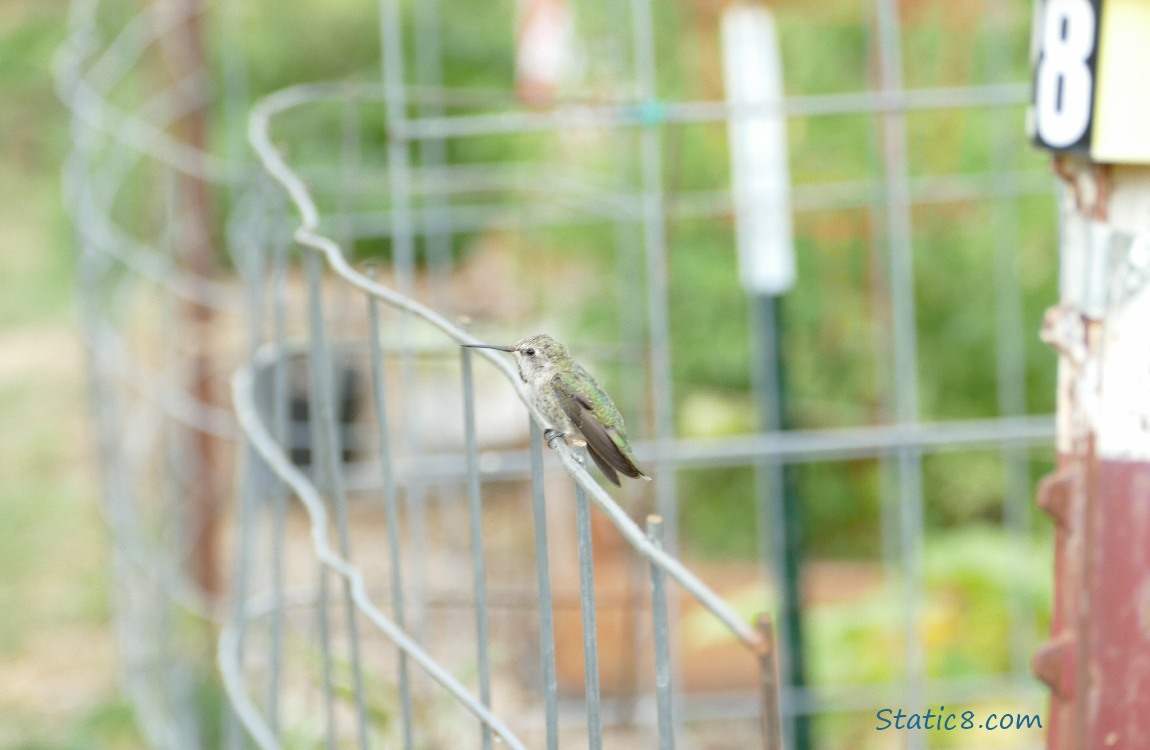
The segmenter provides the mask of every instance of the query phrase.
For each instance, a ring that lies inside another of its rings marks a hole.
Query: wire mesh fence
[[[831,2],[776,7],[786,98],[745,105],[724,101],[717,79],[719,8],[706,5],[556,3],[563,75],[533,79],[526,52],[535,5],[494,7],[482,20],[458,3],[386,1],[342,15],[279,13],[259,3],[78,3],[59,63],[60,90],[74,113],[74,150],[66,175],[81,250],[79,269],[107,511],[116,546],[116,610],[127,689],[155,746],[560,747],[755,747],[775,730],[758,724],[777,687],[786,747],[935,746],[950,739],[874,732],[876,710],[966,704],[1037,708],[1039,695],[1026,667],[1048,605],[1030,576],[1032,463],[1044,461],[1053,430],[1048,397],[1030,386],[1050,364],[1032,333],[1053,285],[1051,178],[1024,151],[1026,4]],[[459,343],[507,343],[542,329],[559,335],[603,378],[627,418],[638,459],[654,480],[607,494],[561,441],[548,452],[519,378],[500,353],[471,354]],[[737,213],[726,155],[731,122],[781,116],[788,121],[798,284],[771,300],[740,290],[732,251]],[[305,56],[326,19],[340,29],[350,82],[276,86],[302,78],[283,50]],[[760,611],[778,613],[782,683],[770,682],[769,633],[752,624]],[[970,580],[995,604],[988,627],[967,613]],[[990,535],[991,560],[982,547],[942,539],[942,529]],[[228,251],[206,264],[203,247],[214,241]],[[225,692],[213,692],[212,663],[217,660]],[[351,30],[379,29],[378,44]],[[824,562],[849,553],[852,567]]]

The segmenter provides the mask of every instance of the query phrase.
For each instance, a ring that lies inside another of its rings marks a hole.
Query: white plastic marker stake
[[[737,4],[724,10],[721,27],[726,100],[736,111],[729,121],[729,138],[740,278],[749,293],[777,296],[789,289],[795,282],[795,264],[791,213],[781,63],[774,18],[764,6]],[[748,108],[755,108],[752,114],[742,113]]]
[[[516,36],[516,92],[520,100],[529,105],[540,106],[550,105],[560,87],[578,76],[578,54],[573,13],[567,0],[520,0],[518,26]]]

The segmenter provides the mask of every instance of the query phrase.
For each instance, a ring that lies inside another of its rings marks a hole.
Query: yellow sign
[[[1090,155],[1094,161],[1112,163],[1150,163],[1150,0],[1104,0],[1099,38],[1097,87],[1095,95]]]
[[[1028,120],[1032,136],[1038,144],[1054,150],[1080,152],[1101,163],[1150,163],[1150,0],[1037,0],[1033,33],[1034,97]]]

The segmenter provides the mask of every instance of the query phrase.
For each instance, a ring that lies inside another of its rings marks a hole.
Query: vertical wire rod
[[[883,115],[885,176],[888,196],[887,212],[890,252],[890,287],[895,367],[895,414],[899,424],[916,423],[919,419],[915,298],[905,110],[891,110]],[[922,456],[921,449],[905,448],[898,452],[897,465],[900,508],[900,552],[903,578],[904,624],[906,643],[908,708],[912,711],[924,700],[925,662],[919,631],[924,584],[922,567],[923,519]],[[875,0],[879,35],[881,84],[884,92],[903,91],[901,34],[896,0]],[[906,737],[911,750],[925,746],[923,738],[915,732]]]
[[[232,607],[231,626],[236,635],[235,650],[237,663],[242,667],[246,648],[246,634],[248,626],[248,615],[246,608],[252,564],[251,559],[255,553],[257,519],[256,506],[262,485],[266,485],[263,475],[268,474],[249,443],[245,442],[237,451],[243,458],[245,473],[240,485],[239,510],[239,541],[233,576]],[[243,734],[234,712],[229,710],[223,746],[231,750],[242,747]]]
[[[336,721],[334,705],[333,665],[332,661],[329,610],[330,597],[327,568],[321,562],[317,566],[318,583],[317,616],[317,634],[319,639],[321,654],[322,684],[322,698],[324,710],[325,743],[328,750],[336,750]]]
[[[404,83],[403,23],[399,0],[380,0],[382,76],[386,123],[389,137],[386,150],[388,181],[392,205],[392,253],[396,287],[400,294],[410,297],[414,296],[415,276],[415,231],[412,207],[410,142],[400,135],[407,118],[407,100]],[[416,634],[426,632],[428,584],[426,559],[428,542],[426,489],[418,477],[411,477],[407,483],[408,529],[414,576],[412,597],[414,628]],[[400,375],[404,393],[413,394],[417,380],[410,342],[411,333],[408,318],[399,316],[397,330],[400,359]],[[403,426],[408,450],[414,453],[419,451],[421,440],[417,398],[409,397],[404,400]]]
[[[398,494],[391,454],[390,426],[387,414],[387,400],[381,340],[380,312],[378,298],[368,295],[370,355],[376,426],[378,435],[383,499],[387,528],[392,607],[392,614],[399,628],[406,628],[401,550],[399,532]],[[412,750],[414,742],[414,730],[410,675],[407,655],[401,648],[397,648],[398,685],[401,703],[401,729],[404,750]]]
[[[335,393],[332,377],[333,359],[324,327],[322,295],[320,285],[322,263],[309,254],[309,294],[311,301],[311,328],[310,355],[313,359],[311,374],[316,383],[318,400],[312,403],[318,407],[318,414],[309,410],[310,422],[314,428],[317,424],[323,450],[319,464],[325,472],[335,511],[338,544],[341,555],[348,560],[351,556],[347,509],[347,497],[344,483],[342,463],[342,448],[333,400]],[[362,660],[359,639],[357,613],[354,607],[349,582],[345,580],[343,588],[356,715],[356,726],[360,747],[366,750],[369,746]],[[313,467],[316,457],[313,452]]]
[[[647,314],[650,340],[649,377],[654,412],[655,434],[661,443],[671,440],[674,432],[670,340],[668,259],[661,126],[649,123],[640,133],[640,158],[643,232],[646,258],[647,293]],[[656,103],[658,94],[657,65],[652,0],[632,0],[631,5],[635,76],[635,94],[641,106]],[[657,510],[664,520],[666,545],[672,556],[679,551],[679,513],[676,475],[672,462],[666,461],[661,451],[656,455],[655,466],[657,481],[654,488]],[[677,606],[672,601],[672,621],[677,620]],[[675,649],[670,658],[679,662],[679,651]]]
[[[552,599],[549,566],[549,558],[544,486],[544,474],[542,448],[542,431],[534,419],[529,419],[532,500],[534,524],[536,570],[540,624],[541,663],[545,712],[547,750],[558,750],[558,710]]]
[[[1023,292],[1019,275],[1019,219],[1016,199],[1002,198],[991,205],[993,238],[996,327],[996,373],[999,413],[1004,416],[1018,416],[1026,413],[1026,375]],[[1023,446],[1005,446],[1001,453],[1004,469],[1004,522],[1016,556],[1021,556],[1031,536],[1031,480],[1028,451]],[[1031,680],[1030,665],[1036,619],[1029,602],[1012,580],[1006,590],[1012,669],[1017,680]],[[1017,123],[1000,111],[989,111],[989,133],[993,156],[990,173],[1000,177],[1014,170],[1016,158],[1011,147]],[[986,47],[986,58],[990,74],[997,80],[1009,68],[1009,50],[990,34],[997,4],[986,0],[983,9],[984,24],[981,32],[992,37]],[[1016,557],[1021,570],[1021,559]]]
[[[642,217],[647,266],[647,311],[650,341],[650,379],[654,409],[655,432],[660,441],[670,440],[673,433],[672,395],[670,363],[670,340],[668,302],[668,273],[663,180],[662,141],[658,125],[647,125],[640,134]],[[635,44],[636,94],[641,102],[654,102],[656,94],[656,67],[654,47],[654,28],[650,0],[635,0],[631,3]],[[678,521],[677,498],[673,471],[662,471],[663,457],[656,454],[655,463],[659,474],[655,489],[658,510],[664,519],[668,548],[674,555],[678,547]]]
[[[473,594],[475,602],[477,647],[477,656],[480,702],[489,709],[491,704],[488,619],[482,527],[482,510],[475,414],[473,373],[470,348],[460,347],[464,409],[464,422],[467,463],[467,491],[470,520],[470,533],[473,575]],[[492,731],[489,725],[481,724],[483,750],[492,750]]]
[[[284,599],[284,552],[287,508],[287,487],[276,476],[270,489],[271,515],[270,571],[273,606],[270,625],[267,712],[269,730],[274,737],[279,735],[279,705],[283,651]],[[271,383],[272,405],[270,417],[274,439],[290,452],[291,430],[289,408],[288,362],[280,355],[271,364]],[[285,351],[286,333],[286,283],[288,244],[285,240],[278,240],[274,249],[272,269],[272,339],[278,351]]]
[[[673,720],[671,671],[665,574],[657,565],[651,564],[650,568],[652,599],[652,619],[654,640],[655,678],[659,743],[659,750],[674,750],[674,724]],[[662,519],[657,515],[648,515],[647,520],[647,536],[653,545],[662,549]]]
[[[319,345],[320,340],[316,319],[320,317],[318,294],[319,266],[309,253],[305,259],[310,297],[312,335],[309,342],[309,361],[308,384],[309,398],[308,421],[309,452],[310,466],[314,475],[318,457],[324,450],[324,442],[317,429],[319,405],[324,400],[318,370],[322,355]],[[336,719],[334,706],[333,663],[331,650],[330,599],[328,570],[320,561],[317,567],[318,580],[317,627],[320,644],[322,671],[322,696],[324,707],[326,747],[330,750],[336,750]]]
[[[595,605],[593,552],[590,517],[590,506],[586,491],[581,485],[576,484],[577,545],[580,571],[580,599],[584,645],[585,697],[588,732],[588,746],[590,750],[602,750],[602,738],[599,671]]]
[[[432,279],[432,302],[437,308],[450,310],[450,294],[444,294],[440,291],[452,272],[450,213],[450,202],[437,192],[424,198],[427,202],[421,224],[426,240],[426,257],[429,274]],[[414,7],[415,76],[419,85],[437,87],[443,86],[443,60],[439,0],[420,0]],[[448,141],[438,139],[421,139],[417,145],[418,165],[424,169],[444,167],[448,162]],[[417,109],[418,117],[441,118],[445,113],[443,104],[420,102]]]
[[[232,624],[237,636],[236,650],[238,663],[242,666],[248,622],[247,601],[253,564],[253,558],[257,557],[256,541],[259,516],[257,509],[259,500],[266,496],[278,482],[259,458],[251,444],[245,441],[236,446],[238,456],[242,456],[243,475],[240,485],[239,508],[239,544],[234,564],[232,597],[233,601]],[[262,342],[266,268],[268,252],[267,243],[258,238],[245,245],[236,265],[247,287],[247,356],[252,358]],[[243,734],[242,727],[235,712],[229,710],[225,736],[222,744],[227,748],[239,748],[243,746]],[[272,537],[268,546],[274,546],[275,541]],[[273,404],[266,404],[269,413]],[[229,231],[236,225],[230,224]]]

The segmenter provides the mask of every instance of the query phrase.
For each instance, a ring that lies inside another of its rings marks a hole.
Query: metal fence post
[[[1144,656],[1150,649],[1150,346],[1150,170],[1144,167],[1104,167],[1060,157],[1055,162],[1069,185],[1064,195],[1060,304],[1047,310],[1041,337],[1059,352],[1057,443],[1058,469],[1040,484],[1037,503],[1056,521],[1055,598],[1050,639],[1034,654],[1033,670],[1051,689],[1050,749],[1141,747],[1150,733],[1150,662]]]
[[[765,750],[782,750],[779,684],[779,673],[774,625],[769,615],[763,614],[758,617],[757,625],[762,637],[763,645],[759,658],[760,666],[761,713],[760,717]]]
[[[197,480],[189,486],[190,529],[195,538],[190,540],[192,577],[212,601],[222,592],[218,549],[219,523],[219,483],[216,440],[206,431],[193,431],[190,437],[189,461]],[[176,187],[179,210],[187,212],[187,222],[173,221],[174,226],[184,225],[178,236],[180,261],[187,271],[203,279],[212,278],[216,264],[213,237],[213,223],[209,182],[202,176],[176,171]],[[211,307],[198,301],[186,301],[181,316],[189,331],[193,347],[188,388],[202,408],[212,402],[212,344],[213,312]],[[173,81],[180,81],[206,69],[202,26],[203,0],[182,0],[184,20],[172,33],[172,45],[169,63]],[[199,153],[206,153],[208,140],[208,109],[201,101],[172,126],[179,138]],[[194,89],[188,95],[193,98],[199,95]]]

